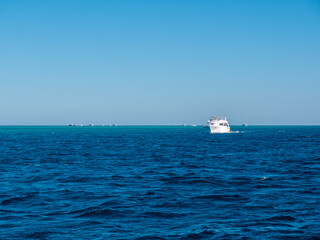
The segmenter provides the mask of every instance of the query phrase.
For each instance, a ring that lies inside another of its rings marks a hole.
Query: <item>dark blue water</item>
[[[200,239],[320,239],[320,127],[232,127],[239,133],[221,134],[209,134],[207,128],[197,127],[0,127],[0,239]]]

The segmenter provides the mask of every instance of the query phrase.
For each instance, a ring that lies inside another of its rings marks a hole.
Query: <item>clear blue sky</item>
[[[0,124],[53,124],[86,123],[105,124],[113,123],[126,124],[180,124],[187,123],[204,124],[210,115],[226,115],[232,124],[320,124],[320,1],[316,0],[280,0],[256,1],[200,0],[118,1],[84,1],[74,0],[52,1],[0,1]]]

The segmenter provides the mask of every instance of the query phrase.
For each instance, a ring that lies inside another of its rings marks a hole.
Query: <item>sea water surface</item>
[[[161,126],[73,127],[52,126],[9,127],[1,126],[0,131],[0,239],[208,239],[320,239],[320,127],[313,126],[264,126],[232,127],[233,133],[225,134],[210,134],[206,127]]]

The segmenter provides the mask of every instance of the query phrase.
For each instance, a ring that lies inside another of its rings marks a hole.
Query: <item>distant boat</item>
[[[229,133],[230,131],[230,127],[227,121],[226,117],[214,116],[209,119],[208,122],[210,129],[211,133]]]
[[[246,127],[249,126],[245,123],[243,123],[242,126]]]

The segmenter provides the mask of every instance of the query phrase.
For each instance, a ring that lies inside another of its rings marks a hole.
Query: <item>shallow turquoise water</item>
[[[233,134],[210,134],[208,128],[196,127],[167,126],[69,127],[53,126],[11,127],[1,126],[0,134],[0,239],[217,239],[316,239],[320,237],[320,148],[320,127],[298,126],[258,126],[240,127],[232,126]]]

